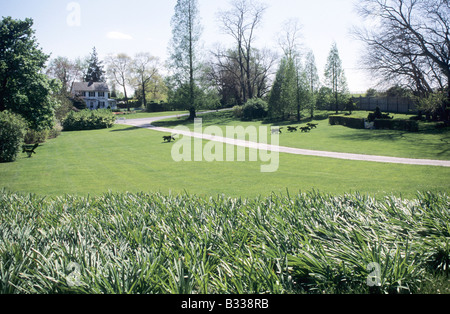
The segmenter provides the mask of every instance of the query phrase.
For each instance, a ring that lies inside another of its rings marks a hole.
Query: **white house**
[[[71,92],[73,96],[79,96],[85,100],[87,108],[92,110],[99,109],[116,109],[117,105],[117,100],[109,99],[110,93],[109,88],[107,84],[103,82],[74,82],[72,85]]]

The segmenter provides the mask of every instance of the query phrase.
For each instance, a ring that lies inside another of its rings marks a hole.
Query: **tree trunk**
[[[247,94],[245,80],[245,72],[242,54],[242,50],[241,43],[239,43],[238,51],[239,55],[240,76],[241,94],[242,103],[245,104],[247,101]]]
[[[191,6],[189,3],[189,66],[190,66],[189,70],[190,80],[189,85],[190,91],[189,99],[190,97],[190,105],[189,103],[190,109],[189,108],[190,114],[190,119],[195,119],[196,117],[195,99],[194,90],[195,81],[194,80],[194,62],[193,57],[194,59],[193,40],[193,24],[191,12]]]
[[[194,107],[190,107],[189,111],[190,113],[189,120],[193,120],[197,117],[196,113],[196,109]]]
[[[147,110],[146,93],[145,90],[145,83],[143,82],[142,86],[143,102],[144,110]]]
[[[125,100],[127,106],[127,110],[128,112],[131,111],[129,105],[129,103],[127,95],[126,86],[125,88],[126,84],[127,83],[123,82],[123,88],[124,92]]]

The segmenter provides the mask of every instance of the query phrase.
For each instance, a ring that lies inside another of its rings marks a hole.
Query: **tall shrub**
[[[11,162],[15,161],[20,150],[26,131],[27,126],[25,120],[20,116],[16,114],[12,113],[8,111],[0,112],[0,162]]]
[[[263,100],[259,98],[254,98],[249,100],[248,100],[246,104],[243,106],[242,111],[242,120],[251,121],[249,120],[257,119],[261,119],[266,117],[268,112],[268,103]]]
[[[110,110],[104,109],[99,110],[92,111],[90,110],[83,110],[79,112],[70,112],[66,119],[63,122],[63,127],[64,131],[70,131],[89,130],[109,128],[113,126],[115,122],[116,118]]]

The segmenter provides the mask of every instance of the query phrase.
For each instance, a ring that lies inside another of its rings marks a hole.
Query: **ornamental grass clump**
[[[359,194],[333,196],[314,192],[288,196],[274,195],[252,199],[231,198],[220,196],[207,198],[184,194],[180,195],[108,193],[98,197],[86,197],[66,196],[53,199],[44,199],[35,195],[21,195],[2,190],[0,194],[0,293],[45,294],[49,293],[132,294],[142,293],[171,294],[352,293],[418,293],[430,274],[439,274],[440,279],[448,273],[449,241],[449,211],[450,199],[446,194],[419,193],[413,201],[388,196],[381,201]]]

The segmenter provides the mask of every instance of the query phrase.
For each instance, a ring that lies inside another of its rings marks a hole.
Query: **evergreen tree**
[[[326,83],[327,87],[330,87],[334,96],[335,103],[336,113],[338,113],[339,105],[339,96],[344,94],[348,92],[347,82],[337,46],[334,42],[329,54],[325,70],[325,75]]]
[[[196,74],[199,68],[198,55],[197,46],[201,35],[202,29],[199,20],[198,0],[178,0],[175,9],[175,13],[171,21],[173,38],[172,38],[170,54],[171,66],[174,72],[174,78],[178,88],[183,88],[188,87],[188,92],[184,101],[187,105],[190,112],[190,119],[196,118],[196,109],[199,102],[195,99],[197,86],[196,83]],[[185,94],[184,92],[179,94]]]
[[[102,61],[99,61],[95,46],[91,55],[90,58],[87,70],[84,80],[86,82],[105,82],[105,72],[103,69]]]
[[[285,70],[284,79],[281,86],[281,94],[280,101],[281,99],[281,104],[284,108],[284,112],[288,117],[294,113],[298,107],[297,105],[299,99],[297,98],[298,88],[297,84],[298,76],[297,68],[294,59],[290,57],[286,59],[286,65]]]
[[[285,79],[286,59],[287,58],[283,58],[280,63],[279,69],[278,70],[269,96],[269,100],[268,104],[269,108],[269,116],[272,118],[279,118],[284,119],[284,109],[281,102],[282,87]]]
[[[300,119],[301,104],[304,96],[304,76],[293,57],[285,57],[281,60],[269,98],[269,116],[272,118],[278,118],[283,120],[296,112],[298,120]]]

